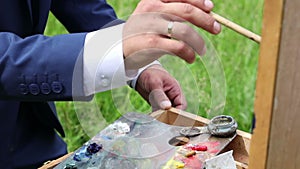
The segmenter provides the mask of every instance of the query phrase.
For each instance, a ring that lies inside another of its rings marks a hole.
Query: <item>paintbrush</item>
[[[243,35],[252,40],[258,43],[262,42],[261,41],[261,36],[258,35],[237,24],[217,14],[212,12],[210,12],[210,15],[216,20],[223,25],[237,32],[242,35]]]

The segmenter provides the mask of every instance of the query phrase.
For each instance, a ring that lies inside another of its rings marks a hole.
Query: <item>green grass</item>
[[[195,63],[189,65],[175,57],[169,56],[162,57],[163,66],[180,82],[187,97],[189,106],[187,111],[206,117],[210,116],[210,112],[217,111],[218,114],[225,105],[223,113],[231,115],[238,121],[239,129],[249,132],[250,131],[253,112],[255,87],[259,47],[257,43],[253,42],[223,26],[222,32],[217,36],[209,34],[201,30],[198,31],[208,40],[208,54],[202,58],[198,57]],[[94,99],[94,102],[90,103],[75,103],[76,111],[80,111],[85,106],[83,114],[90,114],[93,119],[98,119],[100,110],[107,123],[111,123],[126,111],[150,112],[150,106],[144,101],[143,101],[137,93],[126,88],[122,88],[97,94]],[[262,12],[263,0],[258,0],[248,1],[244,0],[240,1],[228,1],[214,0],[215,7],[213,11],[239,24],[256,33],[260,34],[262,17]],[[77,148],[90,138],[89,137],[100,129],[91,122],[84,125],[90,128],[84,130],[92,130],[87,132],[83,130],[78,120],[75,112],[74,103],[70,102],[58,102],[56,103],[60,118],[66,131],[66,136],[65,140],[69,146],[69,150],[72,151]],[[115,9],[119,18],[126,18],[133,11],[139,0],[123,1],[110,0],[108,1]],[[45,34],[51,36],[53,35],[67,33],[63,26],[51,15],[50,15]],[[96,109],[87,109],[92,103],[96,104]],[[220,86],[213,85],[215,81],[220,82]],[[216,53],[210,51],[214,48]],[[226,96],[226,100],[222,98]],[[222,76],[223,72],[224,78]]]

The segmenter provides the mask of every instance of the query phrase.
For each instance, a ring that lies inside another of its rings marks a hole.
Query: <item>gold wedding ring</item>
[[[172,31],[174,24],[173,20],[172,22],[171,20],[168,24],[168,28],[167,32],[168,32],[167,36],[171,38],[172,36]]]

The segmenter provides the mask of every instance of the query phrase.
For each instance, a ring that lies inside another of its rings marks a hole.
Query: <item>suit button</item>
[[[40,89],[38,85],[36,84],[30,84],[29,86],[29,90],[32,95],[38,95],[40,93]]]
[[[22,83],[22,84],[19,85],[19,90],[21,94],[25,95],[29,93],[29,91],[27,85]]]
[[[57,93],[61,93],[63,89],[62,84],[60,82],[56,81],[54,81],[53,83],[52,81],[51,87],[53,92],[59,94]]]
[[[51,92],[51,88],[49,84],[47,83],[42,83],[40,87],[41,87],[41,93],[45,94],[49,94]]]

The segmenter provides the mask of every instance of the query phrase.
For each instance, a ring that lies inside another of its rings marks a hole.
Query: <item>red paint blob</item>
[[[192,150],[201,151],[207,151],[207,146],[203,145],[196,145],[191,147]]]
[[[219,146],[220,146],[220,142],[218,141],[211,141],[207,142],[201,143],[201,145],[204,145],[208,147],[208,152],[213,154],[217,154],[221,150]]]

